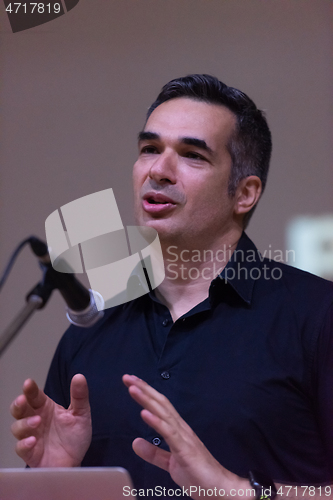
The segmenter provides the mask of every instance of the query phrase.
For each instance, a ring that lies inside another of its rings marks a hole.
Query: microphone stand
[[[21,329],[36,309],[40,307],[43,301],[39,296],[35,295],[31,295],[27,300],[27,304],[17,315],[1,335],[0,340],[0,357],[5,350]]]
[[[78,310],[84,310],[90,302],[90,295],[88,290],[75,279],[74,275],[66,274],[65,278],[61,273],[54,270],[51,264],[39,263],[43,273],[43,279],[26,295],[26,306],[21,310],[10,324],[0,336],[0,357],[27,321],[37,309],[42,309],[48,301],[54,289],[58,289],[66,301],[70,308],[73,303],[73,309]],[[71,287],[71,283],[75,282],[75,286]],[[80,293],[78,293],[78,287],[81,288]]]

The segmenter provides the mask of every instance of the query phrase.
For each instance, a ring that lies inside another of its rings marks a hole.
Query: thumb
[[[89,394],[87,382],[85,377],[81,374],[76,374],[72,379],[70,389],[71,400],[70,409],[76,413],[83,413],[90,412]]]

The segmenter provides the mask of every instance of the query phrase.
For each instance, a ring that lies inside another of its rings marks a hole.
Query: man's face
[[[231,229],[233,219],[234,201],[228,194],[228,183],[231,170],[231,159],[226,146],[235,126],[236,120],[232,112],[222,106],[186,98],[176,98],[162,104],[155,109],[148,120],[139,140],[139,156],[134,166],[133,173],[135,204],[135,212],[138,225],[150,226],[157,230],[161,240],[175,243],[201,246],[223,235]]]

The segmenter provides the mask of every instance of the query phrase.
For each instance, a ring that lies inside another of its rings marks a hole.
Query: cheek
[[[134,184],[136,179],[138,176],[138,169],[137,162],[133,165],[132,176],[133,184]]]
[[[137,165],[136,163],[133,168],[132,177],[132,181],[134,193],[134,194],[136,198],[139,194],[143,181],[142,171],[140,169]]]
[[[150,168],[148,163],[139,158],[134,164],[132,173],[133,181],[138,182],[143,182],[144,179],[148,176]]]
[[[227,184],[224,179],[212,177],[208,179],[199,179],[196,183],[192,185],[191,192],[191,199],[194,204],[199,204],[203,207],[213,207],[217,209],[225,206],[230,203],[230,199],[228,195]]]
[[[226,218],[230,218],[233,211],[233,203],[228,194],[227,187],[216,181],[215,183],[211,184],[204,189],[202,188],[193,193],[191,202],[193,213],[200,215],[201,221],[206,222],[212,221],[213,219],[222,220]]]

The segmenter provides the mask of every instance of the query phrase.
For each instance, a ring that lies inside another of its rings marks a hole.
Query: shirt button
[[[156,446],[159,446],[161,443],[161,439],[158,437],[156,437],[152,439],[152,443]]]
[[[164,379],[169,379],[170,377],[170,373],[168,371],[164,371],[161,373],[161,377]]]
[[[167,326],[169,324],[169,320],[168,319],[164,319],[166,320],[163,320],[162,324],[163,326]]]

